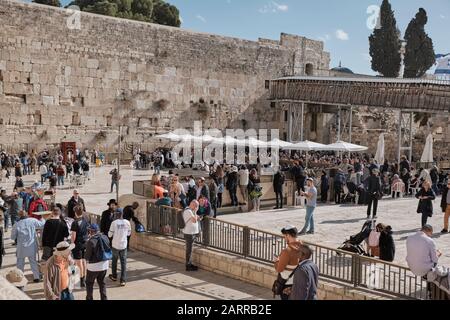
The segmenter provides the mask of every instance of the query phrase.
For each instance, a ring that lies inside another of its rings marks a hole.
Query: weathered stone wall
[[[308,64],[314,75],[328,75],[330,55],[323,51],[323,43],[283,33],[279,41],[261,39],[257,42],[193,32],[162,26],[84,13],[80,14],[80,29],[69,29],[68,22],[72,14],[63,9],[8,0],[2,0],[0,10],[0,105],[3,111],[0,120],[0,139],[5,146],[37,148],[65,141],[77,141],[84,147],[99,147],[107,151],[116,144],[118,125],[126,125],[126,140],[152,148],[151,137],[178,127],[191,128],[195,120],[203,120],[205,128],[247,127],[258,128],[279,128],[276,110],[266,101],[265,80],[284,75],[303,75]]]

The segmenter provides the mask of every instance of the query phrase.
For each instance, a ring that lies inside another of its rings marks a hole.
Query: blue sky
[[[371,5],[380,5],[382,0],[263,0],[168,0],[179,8],[183,22],[182,28],[192,30],[254,40],[261,38],[279,39],[281,32],[296,34],[311,38],[325,41],[325,49],[331,53],[331,66],[337,66],[340,61],[355,72],[372,74],[368,52],[368,37],[372,31],[366,26],[371,14],[366,12]],[[390,0],[396,15],[399,28],[403,34],[408,24],[420,7],[426,8],[429,18],[427,31],[434,41],[436,53],[450,53],[450,41],[448,35],[450,23],[450,0]],[[64,5],[68,2],[63,0]]]

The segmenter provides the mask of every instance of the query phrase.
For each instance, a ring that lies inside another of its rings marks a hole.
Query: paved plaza
[[[129,258],[129,283],[124,289],[107,280],[109,299],[229,299],[233,300],[246,299],[268,299],[272,297],[269,290],[208,272],[202,271],[197,274],[189,274],[183,271],[185,265],[138,252],[131,252]],[[322,205],[315,210],[316,235],[301,237],[305,240],[334,248],[336,248],[348,237],[359,232],[366,219],[366,207],[347,205]],[[420,216],[416,214],[417,200],[409,198],[396,200],[386,199],[380,202],[379,208],[378,221],[393,226],[397,252],[395,262],[404,265],[406,253],[406,238],[420,228]],[[286,225],[291,224],[302,228],[305,216],[305,209],[297,208],[287,208],[283,210],[273,210],[220,216],[219,219],[277,233]],[[116,196],[110,193],[110,166],[95,168],[90,181],[86,185],[79,189],[89,212],[100,214],[105,209],[107,200]],[[153,172],[132,170],[128,167],[121,167],[122,180],[119,194],[132,194],[132,180],[149,180]],[[444,253],[440,263],[450,266],[450,235],[435,234],[435,239],[439,248]],[[15,249],[8,238],[6,254],[1,272],[3,274],[15,264]],[[440,211],[438,198],[435,202],[435,215],[430,221],[438,233],[442,229],[443,215]],[[27,293],[34,299],[43,299],[42,284],[30,283],[27,287]],[[72,189],[60,188],[57,192],[56,201],[66,204],[72,193]],[[36,176],[24,176],[25,185],[29,185],[39,177]],[[77,299],[84,299],[84,290],[78,290],[75,295]],[[11,192],[13,185],[12,181],[1,184]],[[26,270],[28,280],[32,278],[28,264]],[[9,238],[10,231],[5,235]]]
[[[315,235],[302,236],[303,240],[334,248],[339,247],[349,236],[359,233],[366,220],[367,207],[363,206],[329,204],[318,207],[315,212]],[[408,236],[416,232],[421,227],[421,215],[416,213],[418,201],[412,198],[406,198],[394,200],[388,198],[379,202],[378,217],[377,222],[393,226],[396,249],[396,256],[395,263],[406,265],[406,240]],[[306,213],[305,209],[286,208],[282,210],[276,210],[221,216],[220,219],[230,222],[249,226],[258,229],[279,233],[282,228],[287,225],[297,226],[300,230],[303,226]],[[434,239],[443,254],[439,262],[450,267],[450,234],[444,235],[439,234],[443,227],[443,214],[440,208],[440,197],[434,201],[434,216],[428,221],[435,229]]]

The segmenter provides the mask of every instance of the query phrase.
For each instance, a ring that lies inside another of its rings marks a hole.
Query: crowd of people
[[[37,190],[30,187],[32,194],[28,199],[29,192],[20,191],[13,194],[14,198],[8,197],[4,200],[8,207],[0,210],[0,221],[6,225],[2,230],[2,236],[8,225],[6,223],[8,214],[12,225],[11,235],[16,251],[16,269],[10,272],[10,279],[14,278],[17,287],[23,288],[26,284],[21,277],[27,259],[30,265],[35,283],[42,282],[46,300],[74,300],[73,291],[77,287],[86,289],[86,300],[93,300],[93,293],[94,281],[98,282],[101,300],[107,300],[105,279],[111,261],[112,271],[109,277],[114,282],[120,280],[120,286],[125,286],[127,279],[127,254],[131,233],[131,225],[130,221],[134,221],[135,225],[142,227],[134,212],[139,206],[138,202],[120,209],[115,199],[109,201],[107,210],[103,212],[100,221],[100,225],[91,222],[91,218],[86,212],[85,202],[80,196],[78,190],[73,190],[73,195],[68,201],[66,205],[57,204],[47,207],[46,202],[41,202],[41,208],[32,205],[37,201],[42,200]],[[117,272],[120,259],[120,279]],[[21,192],[24,192],[26,201],[22,200]],[[1,242],[3,250],[3,236]]]

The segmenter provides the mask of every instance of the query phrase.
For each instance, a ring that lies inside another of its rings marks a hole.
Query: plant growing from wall
[[[154,103],[154,106],[160,111],[164,111],[169,107],[170,103],[168,100],[164,99],[160,99]]]

